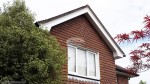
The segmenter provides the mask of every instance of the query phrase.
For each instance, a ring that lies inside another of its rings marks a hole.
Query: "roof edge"
[[[125,54],[119,46],[112,37],[105,27],[97,16],[94,12],[89,5],[86,5],[94,15],[103,28],[109,36],[113,42],[119,49],[121,52],[122,54],[123,52],[123,56],[121,57],[126,57],[126,55]]]
[[[117,74],[126,76],[130,78],[132,77],[136,77],[140,75],[136,73],[132,73],[130,72],[126,69],[120,66],[116,65],[116,72]]]

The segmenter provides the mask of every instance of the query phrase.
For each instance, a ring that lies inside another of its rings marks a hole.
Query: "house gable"
[[[61,46],[67,49],[68,44],[79,47],[83,49],[83,48],[90,51],[98,53],[99,59],[99,66],[96,67],[100,68],[100,71],[99,78],[102,78],[102,82],[103,80],[107,80],[108,82],[107,78],[114,84],[115,84],[116,76],[115,66],[115,62],[113,57],[113,53],[111,49],[110,48],[99,34],[97,31],[88,19],[85,14],[79,16],[69,20],[57,25],[52,27],[50,33],[57,38],[57,39]],[[68,76],[68,74],[71,75],[68,72],[68,65],[65,65],[64,67],[64,71],[63,71],[65,75],[63,76]],[[80,42],[76,41],[74,42],[78,38],[84,40]],[[70,42],[70,38],[72,40],[73,38],[73,42],[71,41]],[[100,79],[95,79],[98,81],[100,81]]]
[[[112,51],[113,53],[113,57],[116,59],[120,58],[125,56],[124,52],[123,52],[114,40],[110,35],[108,31],[105,28],[101,22],[97,17],[95,14],[88,5],[81,7],[76,9],[72,11],[70,11],[61,15],[48,19],[36,22],[41,26],[45,26],[43,27],[46,28],[46,29],[51,31],[51,29],[52,27],[67,21],[69,20],[77,17],[84,14],[89,21],[93,26],[98,33],[98,35],[100,35],[107,44]]]

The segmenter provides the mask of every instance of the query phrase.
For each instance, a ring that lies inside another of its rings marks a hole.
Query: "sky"
[[[143,19],[145,15],[150,15],[150,0],[25,0],[26,4],[31,11],[35,14],[36,21],[37,21],[49,18],[66,12],[74,9],[88,4],[96,14],[101,21],[112,36],[113,37],[115,37],[116,34],[123,33],[127,33],[133,30],[138,30],[144,27]],[[122,44],[120,45],[123,51],[126,53],[127,57],[125,57],[116,61],[116,65],[117,64],[124,67],[128,66],[130,63],[129,58],[129,54],[128,54],[131,50],[137,48],[135,47],[139,45],[139,43],[136,43],[132,44]],[[140,80],[146,81],[148,83],[146,84],[150,84],[150,70],[139,74],[141,75],[140,76],[135,78],[131,78],[129,82],[131,84],[138,84]],[[2,4],[7,2],[9,1],[10,3],[14,0],[0,0],[0,7],[2,7]]]

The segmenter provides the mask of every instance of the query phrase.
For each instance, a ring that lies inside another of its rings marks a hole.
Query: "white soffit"
[[[113,52],[113,55],[115,59],[117,59],[125,56],[125,55],[124,53],[114,40],[110,35],[109,32],[108,32],[100,21],[95,14],[88,5],[83,8],[79,10],[75,11],[72,12],[68,14],[52,20],[42,23],[42,21],[40,21],[37,23],[41,26],[42,26],[48,30],[52,30],[50,29],[54,26],[62,23],[69,20],[81,15],[85,14],[86,16],[92,24],[96,29],[100,35],[104,40]]]

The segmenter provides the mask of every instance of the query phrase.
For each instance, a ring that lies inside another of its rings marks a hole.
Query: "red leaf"
[[[138,47],[143,48],[147,48],[147,51],[150,47],[150,43],[144,43],[140,46]]]
[[[113,39],[117,39],[119,43],[120,42],[123,42],[127,40],[127,41],[131,41],[130,40],[129,34],[123,33],[125,34],[119,34]]]
[[[134,55],[129,58],[133,61],[137,61],[136,62],[141,58],[137,55]]]
[[[137,40],[141,38],[144,38],[145,37],[145,33],[142,29],[141,31],[137,30],[136,31],[132,31],[131,34],[131,35],[135,36],[133,38],[133,40]]]

